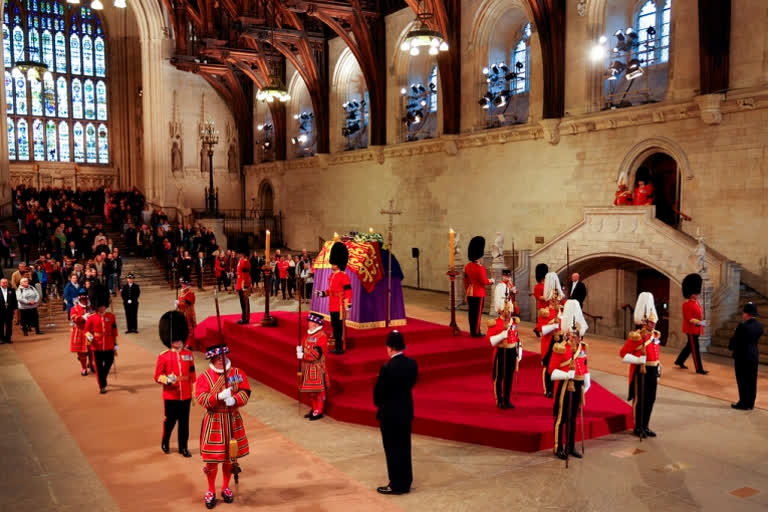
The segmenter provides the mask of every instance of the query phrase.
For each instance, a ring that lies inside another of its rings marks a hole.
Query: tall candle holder
[[[266,327],[272,327],[277,326],[277,318],[270,315],[270,286],[267,284],[271,282],[270,278],[272,274],[271,268],[268,261],[262,268],[265,286],[265,306],[264,315],[261,320],[260,325]]]
[[[455,292],[455,283],[456,277],[460,274],[453,267],[446,273],[450,280],[450,304],[451,318],[449,326],[453,329],[453,335],[457,337],[460,333],[459,327],[456,322],[456,315]]]

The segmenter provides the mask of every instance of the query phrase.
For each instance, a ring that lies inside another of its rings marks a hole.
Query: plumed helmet
[[[564,295],[558,275],[556,272],[548,272],[544,278],[544,299],[547,301],[564,297]]]
[[[588,328],[587,324],[578,301],[572,299],[567,301],[563,307],[560,326],[562,332],[568,332],[575,327],[578,331],[580,336],[584,336]]]
[[[343,242],[335,242],[331,248],[329,259],[329,263],[332,265],[337,265],[343,272],[346,268],[349,256],[348,250],[346,246]]]
[[[185,315],[177,310],[167,312],[161,316],[159,323],[159,335],[162,342],[166,347],[170,347],[173,341],[186,341],[188,334],[188,326]]]
[[[640,167],[636,172],[635,178],[635,182],[643,181],[647,185],[650,181],[650,172],[648,168],[644,167]]]
[[[536,264],[535,271],[536,282],[541,282],[545,277],[548,272],[549,272],[548,265],[544,263],[541,263],[537,265]]]
[[[682,282],[682,293],[684,298],[688,299],[691,295],[696,294],[700,294],[702,289],[702,278],[699,274],[695,273],[691,273],[684,278]]]
[[[475,261],[483,257],[485,250],[485,238],[481,236],[474,236],[470,241],[468,247],[468,257],[469,261]]]
[[[111,297],[109,290],[107,287],[97,282],[92,282],[93,296],[93,306],[95,310],[101,307],[109,307],[110,303]]]
[[[649,292],[642,292],[638,296],[634,312],[634,323],[637,325],[643,324],[648,320],[655,323],[658,322],[658,315],[655,306],[655,301],[653,295]]]

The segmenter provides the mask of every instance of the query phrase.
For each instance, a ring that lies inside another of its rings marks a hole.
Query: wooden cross
[[[394,209],[394,199],[389,199],[389,209],[380,209],[380,214],[389,216],[388,229],[388,270],[387,293],[387,311],[386,322],[385,324],[388,329],[391,321],[391,301],[392,289],[391,285],[392,269],[392,243],[393,221],[393,216],[402,214],[402,211]]]

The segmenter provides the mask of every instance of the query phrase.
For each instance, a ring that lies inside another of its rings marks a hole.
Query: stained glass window
[[[96,131],[94,126],[92,123],[88,123],[86,127],[85,137],[86,153],[86,161],[90,163],[95,163],[96,161],[97,148]]]
[[[634,28],[638,36],[638,45],[635,51],[639,59],[650,65],[669,61],[670,31],[671,0],[649,0],[642,4],[636,14]]]
[[[9,158],[12,160],[16,160],[15,128],[13,119],[9,117],[7,120],[7,139],[9,151]]]
[[[48,121],[46,124],[46,143],[47,151],[46,155],[48,161],[58,161],[57,154],[57,140],[56,142],[57,134],[56,125],[54,121]]]
[[[35,119],[33,122],[33,146],[34,160],[41,161],[45,159],[45,152],[44,135],[43,122],[39,119]]]
[[[68,3],[64,0],[4,0],[3,37],[9,157],[14,160],[59,161],[70,161],[109,164],[109,149],[107,57],[107,39],[97,13],[89,7]],[[40,79],[30,81],[15,68],[16,63],[26,60],[40,61],[49,69]],[[99,124],[78,122],[82,119],[99,120]]]
[[[67,122],[61,121],[58,126],[59,140],[59,157],[60,161],[65,162],[70,161],[70,147],[69,126]]]
[[[25,119],[19,119],[17,124],[18,146],[18,160],[29,160],[29,141],[28,124]]]

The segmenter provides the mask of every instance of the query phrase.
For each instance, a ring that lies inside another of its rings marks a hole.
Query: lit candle
[[[371,227],[369,227],[369,234],[374,234],[374,229]]]
[[[338,242],[340,238],[338,233],[336,232],[334,232],[334,242]]]
[[[266,239],[265,252],[265,256],[266,264],[269,264],[270,258],[270,240],[271,234],[269,230],[266,230]]]
[[[450,270],[454,270],[454,251],[455,231],[451,228],[449,231],[449,266]]]

